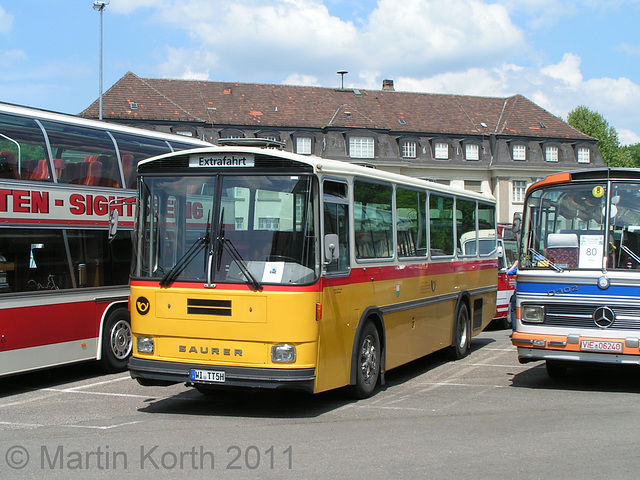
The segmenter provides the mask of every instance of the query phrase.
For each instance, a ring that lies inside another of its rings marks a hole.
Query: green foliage
[[[626,151],[630,158],[631,163],[634,168],[640,168],[640,142],[639,144],[635,144],[623,147],[622,148]]]
[[[585,106],[578,106],[568,114],[567,121],[571,126],[588,135],[598,139],[597,145],[604,160],[607,165],[613,167],[631,167],[636,166],[633,161],[630,153],[625,147],[621,147],[616,129],[607,122],[601,114],[591,110]]]

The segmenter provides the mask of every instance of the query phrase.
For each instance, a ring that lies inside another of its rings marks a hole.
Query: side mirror
[[[324,249],[325,261],[327,264],[339,258],[339,238],[337,234],[326,234],[324,240]]]
[[[118,222],[119,215],[117,210],[114,209],[109,212],[109,229],[108,238],[110,242],[116,235],[117,234]]]
[[[498,246],[497,249],[497,255],[500,259],[501,258],[504,256],[504,250],[502,246]]]
[[[518,234],[520,232],[522,223],[522,217],[520,213],[514,213],[514,215],[512,225],[512,230],[514,234]]]

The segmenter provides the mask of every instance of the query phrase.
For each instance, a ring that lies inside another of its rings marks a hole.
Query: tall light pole
[[[105,8],[110,2],[110,0],[95,0],[93,3],[93,9],[100,12],[100,31],[99,64],[99,119],[102,120],[103,116],[102,94],[103,90],[103,12]]]

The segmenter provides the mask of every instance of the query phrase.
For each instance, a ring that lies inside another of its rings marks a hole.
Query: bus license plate
[[[623,351],[623,346],[622,342],[603,341],[581,340],[581,351],[603,352],[622,353]]]
[[[225,378],[225,371],[212,371],[208,370],[190,369],[190,377],[191,381],[199,382],[212,383],[224,383],[226,379]]]

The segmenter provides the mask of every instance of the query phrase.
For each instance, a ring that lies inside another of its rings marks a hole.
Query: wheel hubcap
[[[127,321],[121,320],[115,324],[111,330],[110,341],[112,353],[119,360],[123,360],[131,353],[132,345],[132,335],[130,327]]]
[[[377,354],[375,345],[371,336],[367,336],[363,341],[360,360],[361,362],[361,369],[363,380],[368,383],[377,375]]]

